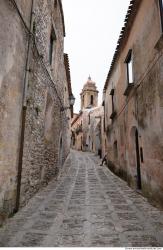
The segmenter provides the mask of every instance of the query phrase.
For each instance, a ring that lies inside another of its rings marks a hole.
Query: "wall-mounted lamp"
[[[69,97],[69,105],[71,106],[67,107],[61,107],[61,112],[63,112],[65,110],[69,109],[74,106],[75,100],[75,98],[72,93]]]

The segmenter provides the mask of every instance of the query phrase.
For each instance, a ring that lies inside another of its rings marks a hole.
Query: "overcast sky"
[[[62,0],[65,20],[66,35],[65,42],[65,52],[69,54],[72,88],[76,100],[74,108],[74,112],[78,112],[80,109],[80,92],[90,73],[92,80],[94,80],[99,91],[99,104],[101,104],[103,87],[107,76],[117,43],[118,38],[122,27],[124,23],[125,15],[126,15],[130,0]]]

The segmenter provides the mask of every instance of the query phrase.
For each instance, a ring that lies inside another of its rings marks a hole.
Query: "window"
[[[75,135],[73,134],[72,138],[73,146],[75,145]]]
[[[143,163],[144,162],[143,149],[144,148],[140,147],[140,154],[141,162]]]
[[[91,95],[91,100],[90,104],[93,105],[93,95]]]
[[[130,92],[134,85],[133,72],[133,54],[131,49],[130,49],[125,60],[127,72],[127,86],[125,90],[124,95],[127,95],[125,96],[129,95]]]
[[[115,107],[114,102],[114,89],[112,89],[111,100],[112,98],[112,113],[113,113],[115,108],[113,107]]]
[[[115,115],[116,117],[115,104],[115,90],[113,89],[111,89],[110,96],[111,94],[112,108],[112,113],[110,117],[110,119],[114,119]]]
[[[127,76],[128,84],[133,84],[133,61],[132,54],[132,50],[130,49],[126,58],[125,62],[127,66]]]
[[[159,0],[160,10],[161,26],[162,30],[163,33],[163,0]]]
[[[105,133],[106,129],[105,118],[105,112],[106,114],[105,109],[105,102],[104,100],[102,104],[104,108],[103,124],[103,127]]]
[[[89,121],[88,119],[88,124],[90,124],[90,113],[88,117]]]
[[[49,51],[49,61],[50,65],[52,65],[53,59],[53,55],[55,47],[56,37],[53,27],[52,29],[50,38]]]

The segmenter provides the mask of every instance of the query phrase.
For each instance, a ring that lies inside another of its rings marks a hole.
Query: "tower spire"
[[[88,81],[89,80],[91,80],[91,77],[89,73]]]
[[[87,82],[84,85],[82,91],[80,95],[81,95],[81,110],[84,109],[96,107],[98,106],[98,91],[96,85],[94,81],[92,81],[91,77],[89,74]]]

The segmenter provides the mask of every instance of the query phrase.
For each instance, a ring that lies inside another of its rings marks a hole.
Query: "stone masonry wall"
[[[32,70],[28,91],[28,99],[27,116],[25,132],[25,142],[23,162],[22,182],[21,187],[21,205],[28,201],[31,196],[43,185],[46,185],[58,172],[69,152],[69,147],[67,141],[68,123],[66,113],[60,111],[62,101],[62,106],[64,103],[65,70],[63,56],[63,41],[64,37],[62,19],[59,4],[54,8],[54,1],[36,1],[34,9],[35,39],[39,52],[52,80],[54,81],[54,85],[49,79],[42,65],[35,55],[35,48],[33,45],[33,52],[31,56]],[[52,25],[56,36],[56,40],[53,55],[53,61],[51,66],[49,63],[49,45]],[[54,12],[57,18],[53,18]]]

